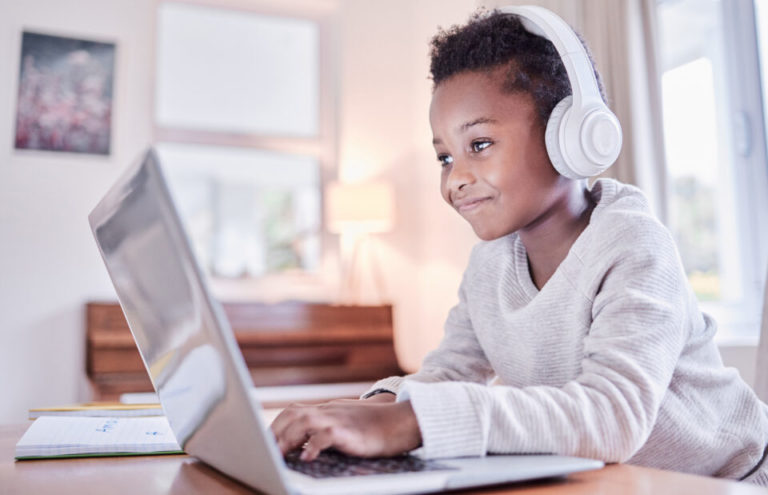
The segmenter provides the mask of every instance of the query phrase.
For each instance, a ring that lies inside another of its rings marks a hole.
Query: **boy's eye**
[[[473,152],[477,153],[489,147],[492,143],[490,140],[478,140],[471,143],[471,147]]]
[[[453,163],[453,157],[449,155],[445,154],[441,154],[437,156],[437,158],[438,162],[443,166],[449,165]]]

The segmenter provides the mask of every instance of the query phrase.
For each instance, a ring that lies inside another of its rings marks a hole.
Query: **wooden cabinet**
[[[277,304],[249,303],[224,303],[223,306],[254,382],[258,386],[362,381],[371,381],[388,376],[402,374],[395,356],[393,340],[392,306],[345,306],[298,302],[286,302]],[[121,393],[152,391],[152,387],[121,309],[117,303],[92,302],[86,305],[87,360],[87,374],[93,386],[95,400],[115,400]]]

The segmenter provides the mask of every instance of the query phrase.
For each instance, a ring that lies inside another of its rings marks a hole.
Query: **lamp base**
[[[339,299],[342,304],[358,305],[369,304],[380,304],[385,302],[386,290],[378,258],[375,240],[365,233],[352,235],[351,243],[352,247],[350,256],[342,256],[347,259],[343,266],[339,295]],[[371,289],[367,291],[364,282],[368,279],[372,280]]]

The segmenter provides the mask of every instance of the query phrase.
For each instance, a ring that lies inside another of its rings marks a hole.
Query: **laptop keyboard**
[[[343,477],[380,474],[388,474],[410,472],[444,470],[451,470],[455,468],[409,455],[383,458],[364,458],[349,456],[332,449],[322,451],[314,461],[308,462],[300,460],[301,450],[290,451],[285,457],[286,465],[291,469],[314,478]]]

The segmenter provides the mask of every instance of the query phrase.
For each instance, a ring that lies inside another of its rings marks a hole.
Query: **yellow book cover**
[[[151,416],[160,416],[164,414],[160,404],[156,403],[136,404],[126,404],[115,402],[90,402],[86,403],[58,406],[38,408],[31,408],[29,411],[29,419],[35,419],[42,416],[79,416],[102,417],[128,417]]]

